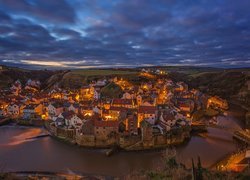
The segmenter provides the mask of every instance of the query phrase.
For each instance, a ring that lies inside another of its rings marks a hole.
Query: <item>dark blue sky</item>
[[[188,65],[222,67],[250,67],[250,0],[125,0],[0,0],[0,64],[32,68],[64,68],[114,67],[161,65]]]

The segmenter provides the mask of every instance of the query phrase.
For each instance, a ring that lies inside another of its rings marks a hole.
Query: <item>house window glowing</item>
[[[78,102],[80,97],[78,93],[75,97],[75,98]]]
[[[111,115],[107,115],[105,116],[104,116],[106,120],[111,120],[112,118],[112,116]]]
[[[41,116],[41,117],[43,120],[46,119],[46,115],[44,114],[42,115]]]
[[[85,113],[84,116],[92,116],[92,113],[88,112],[89,113]]]

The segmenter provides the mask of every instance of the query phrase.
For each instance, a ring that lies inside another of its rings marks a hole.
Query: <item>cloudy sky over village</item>
[[[125,67],[157,65],[189,65],[223,67],[250,67],[250,0],[244,0],[146,0],[0,0],[0,64],[30,68],[78,68],[101,67]]]

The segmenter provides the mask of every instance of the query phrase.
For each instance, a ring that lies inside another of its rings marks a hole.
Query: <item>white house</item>
[[[52,103],[54,104],[49,104],[48,107],[48,114],[50,118],[57,116],[61,113],[63,112],[63,105],[62,105],[58,103]]]
[[[98,80],[95,85],[96,86],[105,86],[107,82],[107,80],[105,79],[103,80]]]
[[[71,119],[67,120],[67,123],[71,126],[72,126],[77,129],[80,129],[85,121],[83,118],[78,115],[76,115],[76,114],[72,116]]]
[[[15,104],[10,104],[7,108],[7,114],[11,116],[17,117],[20,113],[20,109],[19,105]]]
[[[80,108],[79,104],[73,103],[75,104],[72,104],[68,107],[68,111],[72,111],[76,113],[79,113],[79,108]]]
[[[96,100],[100,99],[100,93],[96,90],[94,90],[94,99]]]
[[[93,110],[94,113],[101,114],[101,109],[97,108],[99,107],[94,107]]]
[[[122,100],[123,99],[132,99],[132,95],[130,93],[126,92],[123,94]]]
[[[0,108],[0,117],[5,117],[7,114],[6,109],[2,108]]]
[[[68,111],[70,112],[64,112],[59,115],[58,118],[63,118],[65,121],[65,125],[71,127],[73,127],[77,129],[80,129],[84,122],[85,122],[84,118],[80,115],[78,115],[72,111]]]

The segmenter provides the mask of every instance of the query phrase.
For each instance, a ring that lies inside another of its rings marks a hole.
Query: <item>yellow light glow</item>
[[[92,116],[92,113],[88,112],[89,113],[85,113],[84,116]]]
[[[111,115],[107,115],[106,114],[105,119],[109,119],[107,120],[112,119],[112,116]]]
[[[78,93],[75,98],[78,102],[80,97]]]

